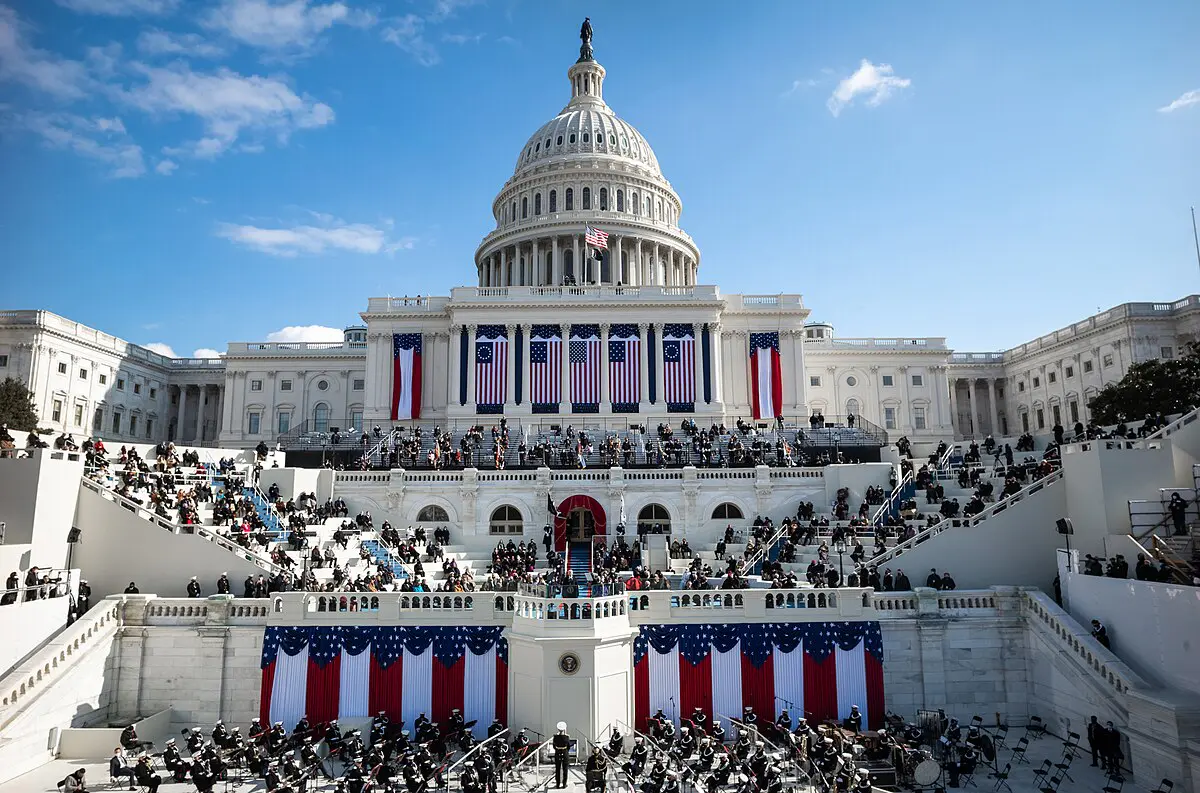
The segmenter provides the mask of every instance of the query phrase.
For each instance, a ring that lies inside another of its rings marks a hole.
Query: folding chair
[[[1027,725],[1025,736],[1027,738],[1039,739],[1046,734],[1046,727],[1042,719],[1037,716],[1031,716]]]
[[[1061,773],[1057,773],[1052,777],[1051,777],[1048,783],[1038,789],[1043,793],[1057,793],[1058,789],[1061,784],[1063,777]]]
[[[1069,752],[1073,755],[1078,752],[1080,741],[1080,733],[1070,732],[1067,739],[1062,742],[1064,749],[1064,753]]]
[[[1124,777],[1119,774],[1110,774],[1106,781],[1105,787],[1101,788],[1103,793],[1121,793],[1124,782]]]
[[[1006,742],[1009,731],[1009,726],[1002,724],[993,729],[993,741],[994,745],[997,749],[1006,748]]]
[[[1025,755],[1029,745],[1029,738],[1024,736],[1018,740],[1017,746],[1013,749],[1013,757],[1017,762],[1018,764],[1029,764],[1029,762]]]
[[[1042,783],[1046,782],[1052,768],[1053,768],[1053,762],[1049,759],[1045,759],[1040,767],[1035,771],[1034,776],[1033,783],[1035,787]]]
[[[979,767],[978,763],[974,766],[970,767],[970,770],[960,769],[960,774],[959,779],[960,783],[960,787],[964,787],[968,786],[977,787],[977,786],[973,778],[975,773]]]
[[[1172,793],[1173,789],[1173,782],[1169,779],[1164,778],[1160,783],[1158,788],[1150,793]]]
[[[1054,764],[1054,768],[1057,769],[1057,774],[1061,774],[1073,783],[1075,781],[1069,774],[1069,769],[1076,755],[1073,751],[1068,749],[1064,751],[1063,757],[1059,762]]]
[[[980,715],[976,715],[972,717],[969,727],[972,727],[982,729],[983,723],[983,719]]]
[[[997,782],[993,790],[999,792],[1003,787],[1012,793],[1012,790],[1007,781],[1012,767],[1010,762],[1001,770],[989,775],[997,780]]]

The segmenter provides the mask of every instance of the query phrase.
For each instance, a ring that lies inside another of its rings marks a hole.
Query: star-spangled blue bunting
[[[271,626],[265,630],[261,665],[263,669],[274,662],[280,650],[290,656],[298,655],[307,645],[310,659],[323,668],[343,651],[355,656],[369,649],[378,664],[386,669],[406,651],[413,655],[421,655],[432,646],[436,658],[445,666],[453,666],[468,650],[476,655],[484,655],[494,644],[498,656],[507,663],[507,643],[501,626],[349,626],[279,627]]]
[[[676,323],[663,324],[663,329],[662,334],[664,339],[676,338],[674,339],[694,338],[695,334],[695,330],[692,324]]]
[[[547,324],[534,324],[531,328],[530,335],[531,339],[557,339],[561,337],[561,328],[559,325]]]
[[[863,643],[865,650],[881,662],[883,658],[882,638],[879,622],[814,622],[810,623],[737,623],[676,625],[670,624],[642,626],[634,642],[634,663],[640,662],[651,646],[659,654],[670,652],[678,644],[680,655],[693,665],[702,661],[714,648],[719,652],[727,652],[741,641],[741,651],[755,667],[761,666],[777,646],[781,652],[790,653],[803,642],[805,652],[819,662],[832,653],[835,647],[848,651]]]
[[[507,338],[507,333],[504,325],[478,325],[476,331],[476,340]]]
[[[570,330],[570,339],[582,339],[599,338],[600,334],[599,326],[594,324],[572,324]]]

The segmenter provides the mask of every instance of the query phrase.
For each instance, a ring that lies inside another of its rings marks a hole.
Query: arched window
[[[427,522],[434,523],[445,523],[449,522],[449,517],[447,511],[442,507],[438,505],[427,505],[420,510],[417,516],[417,522],[423,523]]]
[[[640,215],[640,204],[638,195],[635,193],[631,193],[630,198],[631,208],[634,215]]]
[[[328,405],[324,403],[319,403],[314,408],[313,418],[314,430],[318,432],[324,432],[328,430],[329,422],[329,416],[330,410]]]
[[[522,219],[526,219],[528,216],[528,197],[523,197],[521,200],[521,215]]]
[[[737,505],[727,502],[725,502],[718,505],[714,510],[712,514],[712,519],[717,520],[724,520],[743,519],[744,517],[741,509]]]
[[[858,415],[860,411],[860,402],[855,398],[851,398],[847,400],[846,407],[846,411],[847,415]]]
[[[574,277],[574,255],[572,250],[565,250],[563,253],[563,273],[564,277]]]
[[[534,205],[534,212],[535,216],[540,216],[542,213],[542,197],[540,193],[535,194]]]
[[[549,212],[553,213],[557,211],[557,190],[551,190],[549,194]]]
[[[573,196],[573,188],[567,188],[565,192],[565,207],[566,211],[572,211],[574,207]]]
[[[606,211],[608,208],[608,193],[607,188],[602,187],[599,191],[599,209]]]
[[[516,204],[515,199],[511,204],[509,218],[510,222],[515,222],[516,218]]]
[[[624,199],[624,195],[623,190],[618,189],[616,192],[616,211],[621,212],[625,211]]]
[[[571,144],[575,144],[577,139],[576,137],[576,133],[572,132],[569,136],[569,143]]]
[[[504,505],[494,510],[491,516],[489,524],[490,534],[495,535],[516,535],[523,534],[523,522],[520,511],[516,507],[509,505]]]
[[[663,213],[663,207],[661,199],[657,200],[656,215],[657,219],[662,219]]]
[[[560,135],[556,137],[556,145],[560,147],[563,143],[563,137],[564,136]]]
[[[589,187],[584,187],[582,191],[582,209],[587,210],[591,210],[591,192]]]
[[[671,519],[670,514],[664,506],[657,504],[648,504],[638,512],[638,528],[639,532],[651,531],[661,533],[670,533]]]
[[[584,132],[582,138],[582,142],[586,144],[590,142],[590,136],[588,132]]]

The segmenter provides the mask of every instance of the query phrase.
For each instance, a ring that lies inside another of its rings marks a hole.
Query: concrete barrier
[[[120,736],[124,726],[109,727],[77,728],[64,728],[60,734],[56,756],[66,759],[105,759],[111,756],[115,748],[120,746]],[[173,710],[169,708],[133,722],[140,741],[154,743],[156,751],[161,751],[166,741],[171,735]]]

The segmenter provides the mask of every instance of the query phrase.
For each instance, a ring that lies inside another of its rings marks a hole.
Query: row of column
[[[949,385],[952,425],[956,436],[986,435],[1002,435],[999,419],[996,379],[984,378],[987,396],[986,415],[983,411],[985,406],[980,404],[979,385],[980,380],[976,378],[949,378]],[[960,414],[959,383],[966,383],[965,406]]]
[[[215,391],[217,425],[208,440],[217,440],[222,429],[222,420],[225,402],[225,389],[218,386],[199,385],[195,386],[180,385],[173,387],[178,389],[178,399],[175,426],[174,441],[181,444],[186,440],[196,443],[205,441],[203,429],[207,406],[213,404],[210,392]],[[191,388],[196,388],[197,403],[195,419],[191,426],[193,430],[190,439],[187,433],[185,420],[188,402],[188,393]]]
[[[649,336],[652,329],[654,338],[654,382],[656,386],[654,404],[663,405],[664,362],[662,352],[663,323],[639,323],[639,410],[650,404]],[[600,361],[601,375],[600,412],[612,412],[609,354],[610,324],[600,324],[601,352]],[[563,348],[559,413],[569,413],[571,404],[570,383],[570,324],[559,324]],[[453,365],[449,367],[449,391],[453,402],[459,403],[461,392],[460,371],[463,352],[461,326],[452,326],[451,331],[451,344],[454,349]],[[505,325],[508,340],[505,406],[516,405],[516,324]],[[704,370],[703,339],[704,323],[693,323],[695,351],[694,360],[694,391],[696,404],[704,404]],[[521,378],[521,405],[530,404],[531,365],[529,351],[531,324],[522,324]],[[467,326],[466,406],[474,411],[476,379],[474,357],[477,327]],[[720,356],[714,340],[719,338],[719,327],[710,325],[711,402],[719,402]]]
[[[602,280],[601,262],[591,257],[583,234],[572,234],[566,243],[558,236],[502,247],[485,257],[480,264],[479,281],[482,287],[515,286],[562,286],[566,274],[565,253],[571,251],[572,275],[577,285],[609,285],[640,286],[644,285],[691,286],[696,284],[697,262],[683,251],[670,246],[634,238],[628,240],[616,234],[609,234],[608,246],[610,264],[608,280]],[[545,253],[550,253],[550,261],[546,261]]]

